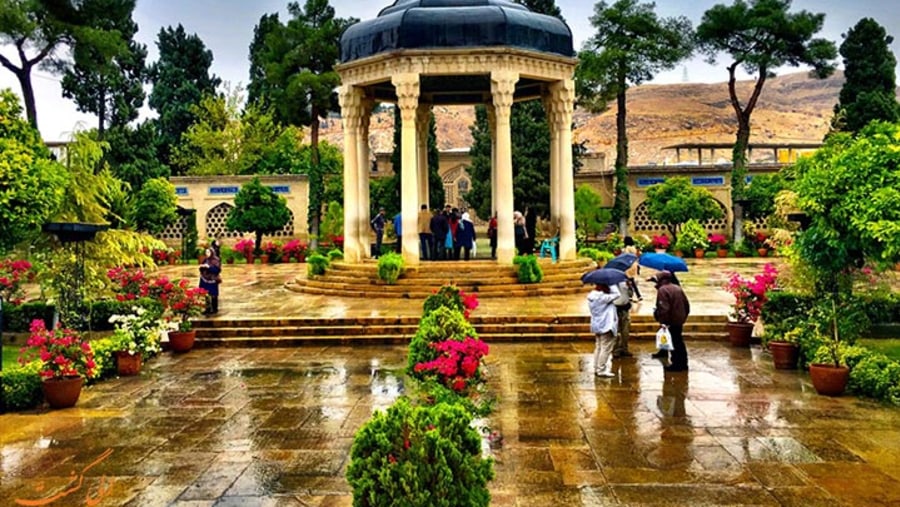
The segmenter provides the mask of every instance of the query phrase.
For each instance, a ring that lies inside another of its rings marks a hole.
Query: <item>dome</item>
[[[388,52],[407,49],[439,49],[493,47],[503,46],[554,54],[566,57],[574,57],[572,34],[568,26],[558,18],[532,12],[522,5],[506,0],[397,0],[394,4],[382,10],[376,18],[360,22],[348,28],[341,38],[341,62],[345,63]]]

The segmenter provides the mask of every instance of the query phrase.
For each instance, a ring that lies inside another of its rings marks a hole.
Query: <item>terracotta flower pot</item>
[[[843,366],[837,367],[830,364],[810,364],[809,369],[810,377],[814,387],[819,395],[834,396],[839,396],[844,392],[849,378],[849,368]]]
[[[245,260],[247,264],[253,264],[254,262],[254,255],[251,253],[247,254],[244,254]]]
[[[694,253],[695,258],[700,259],[704,258],[705,254],[705,250],[703,249],[696,249],[695,248]]]
[[[75,377],[68,377],[57,379],[47,379],[42,382],[42,389],[45,399],[51,408],[58,409],[71,407],[75,405],[80,395],[84,380],[81,376]]]
[[[233,257],[228,257],[226,260],[226,264],[234,264],[235,260]]]
[[[738,322],[726,322],[726,330],[728,333],[730,344],[734,347],[749,347],[752,338],[753,324]]]
[[[788,342],[773,341],[768,343],[768,348],[773,358],[774,365],[776,369],[796,369],[798,364],[799,354],[799,346]]]
[[[655,253],[666,253],[666,249],[664,248],[655,248]]]
[[[717,257],[722,258],[726,258],[728,255],[728,251],[727,249],[723,249],[719,248],[721,249],[717,249],[716,254],[717,252]]]
[[[196,332],[195,330],[184,332],[170,332],[168,333],[170,349],[174,352],[186,352],[192,349],[195,340]]]
[[[291,257],[291,255],[289,254],[283,254],[282,257],[282,262],[285,263],[290,263]]]
[[[680,250],[675,250],[674,253],[675,256],[679,257],[683,257],[683,252]]]
[[[269,262],[269,255],[265,254],[264,254],[260,257],[261,261],[261,264],[268,264]]]
[[[117,371],[119,376],[131,376],[138,375],[140,372],[142,364],[142,359],[141,354],[137,353],[133,355],[130,354],[126,351],[117,351],[115,353],[117,364]]]
[[[745,257],[745,253],[741,251],[735,251],[735,257],[741,258]]]
[[[760,257],[767,257],[768,255],[768,249],[766,248],[761,248],[757,249],[757,252]]]

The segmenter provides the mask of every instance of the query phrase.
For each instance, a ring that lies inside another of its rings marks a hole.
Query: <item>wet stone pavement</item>
[[[703,505],[867,506],[900,504],[900,411],[852,397],[828,398],[815,395],[804,373],[775,371],[758,349],[732,349],[721,343],[692,343],[690,373],[663,375],[660,363],[650,358],[650,343],[636,344],[637,358],[617,361],[615,379],[596,379],[592,374],[591,342],[494,344],[487,359],[490,387],[500,400],[487,424],[503,436],[502,447],[485,450],[496,459],[492,506]],[[360,346],[257,349],[201,349],[182,355],[165,354],[147,365],[142,376],[109,380],[85,390],[77,406],[68,410],[0,415],[0,504],[43,505],[35,501],[57,497],[51,505],[206,506],[349,506],[353,502],[344,475],[354,432],[378,409],[387,408],[404,389],[405,346]]]

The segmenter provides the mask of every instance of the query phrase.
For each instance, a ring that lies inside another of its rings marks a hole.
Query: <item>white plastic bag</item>
[[[672,340],[670,332],[667,326],[662,325],[656,334],[656,346],[658,350],[673,350]]]

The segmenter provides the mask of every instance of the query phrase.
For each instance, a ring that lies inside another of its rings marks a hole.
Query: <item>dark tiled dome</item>
[[[568,26],[558,18],[532,12],[523,6],[508,0],[397,0],[394,4],[382,10],[376,18],[360,22],[348,28],[341,38],[341,62],[345,63],[382,53],[406,49],[432,49],[490,47],[504,46],[550,53],[567,57],[574,56],[572,34]]]

